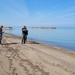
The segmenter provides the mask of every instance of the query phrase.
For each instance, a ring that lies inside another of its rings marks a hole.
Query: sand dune
[[[75,52],[69,51],[70,50],[65,50],[61,48],[57,47],[49,46],[45,44],[40,43],[35,41],[29,40],[25,43],[27,44],[21,44],[21,38],[13,35],[8,34],[4,34],[3,37],[3,45],[0,45],[0,75],[75,75]]]

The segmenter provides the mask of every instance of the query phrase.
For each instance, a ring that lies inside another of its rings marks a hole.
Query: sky
[[[7,26],[25,26],[23,25],[30,26],[62,26],[60,27],[65,26],[70,26],[75,27],[75,0],[0,0],[0,25]]]

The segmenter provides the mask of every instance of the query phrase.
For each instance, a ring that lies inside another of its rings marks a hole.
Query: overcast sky
[[[9,26],[25,26],[23,25],[30,26],[75,26],[75,0],[0,0],[0,25]]]

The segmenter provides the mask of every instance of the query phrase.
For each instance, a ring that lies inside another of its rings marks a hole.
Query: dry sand
[[[0,75],[75,75],[75,52],[70,51],[66,50],[65,50],[61,48],[50,46],[48,46],[48,45],[33,41],[29,40],[25,43],[27,44],[21,44],[21,38],[13,35],[8,34],[4,34],[3,37],[3,45],[0,45]]]

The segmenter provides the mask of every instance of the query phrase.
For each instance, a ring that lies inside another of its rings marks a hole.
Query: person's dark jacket
[[[22,28],[22,34],[28,35],[28,30],[26,28]]]
[[[0,33],[2,36],[2,28],[0,28]]]

